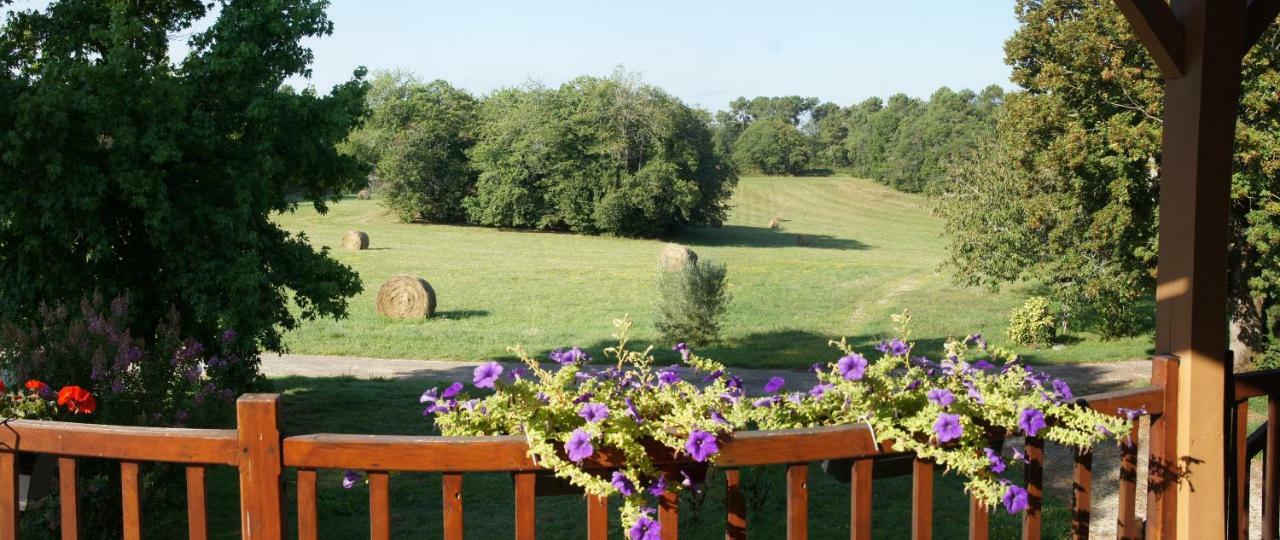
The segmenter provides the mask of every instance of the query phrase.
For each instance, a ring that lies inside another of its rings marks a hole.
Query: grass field
[[[397,223],[377,202],[351,199],[333,205],[325,216],[306,209],[277,218],[286,229],[305,232],[314,244],[334,247],[333,256],[360,272],[366,291],[352,299],[349,319],[312,321],[286,337],[290,352],[401,358],[476,360],[507,357],[506,347],[520,343],[538,353],[576,344],[597,351],[610,343],[613,319],[629,313],[637,322],[634,339],[652,343],[657,337],[651,321],[660,241],[499,230],[489,228]],[[922,351],[936,353],[944,339],[977,331],[1002,342],[1009,311],[1036,290],[1033,285],[1012,286],[998,293],[956,287],[942,264],[946,256],[941,222],[929,215],[923,199],[859,179],[829,178],[744,178],[737,189],[729,221],[722,228],[698,227],[666,240],[688,244],[703,257],[727,263],[732,297],[721,343],[700,350],[731,365],[750,367],[801,367],[834,357],[826,342],[841,335],[868,347],[890,331],[889,315],[909,307],[914,317],[913,336]],[[379,284],[396,273],[417,273],[432,283],[439,296],[439,314],[430,320],[407,322],[379,318],[373,304]],[[1149,355],[1149,337],[1103,341],[1085,329],[1067,337],[1061,350],[1026,351],[1032,361],[1055,363],[1139,358]],[[371,236],[371,249],[359,252],[336,250],[343,231],[360,228]],[[785,219],[779,231],[765,226],[775,214]],[[666,343],[655,343],[666,360],[676,359]],[[808,246],[798,245],[797,234],[806,237]]]
[[[429,381],[286,378],[275,380],[276,389],[285,395],[284,435],[321,432],[377,434],[433,434],[430,420],[421,416],[415,400]],[[440,474],[391,474],[392,536],[398,538],[440,538],[443,531]],[[464,476],[464,521],[467,538],[508,538],[512,536],[514,490],[507,474],[477,474]],[[359,538],[368,536],[368,492],[363,484],[347,491],[340,486],[342,471],[321,471],[318,492],[321,538]],[[749,469],[744,475],[744,483],[758,503],[748,508],[748,528],[753,538],[781,538],[785,536],[785,471],[780,467]],[[833,480],[815,463],[810,466],[810,537],[817,539],[849,538],[850,488]],[[910,529],[910,477],[876,479],[873,500],[873,531],[876,538],[909,538]],[[566,495],[540,498],[536,504],[539,538],[585,538],[585,503],[580,496]],[[708,491],[699,512],[694,512],[688,497],[681,501],[681,538],[723,538],[724,495],[723,477],[715,472],[708,482]],[[936,538],[967,538],[968,503],[957,476],[939,474],[936,483],[934,529]],[[210,469],[209,490],[211,529],[214,538],[239,538],[235,471],[225,468]],[[1066,538],[1069,513],[1062,501],[1050,498],[1045,503],[1045,538]],[[992,512],[992,538],[1018,538],[1020,520],[999,509]],[[286,473],[287,523],[295,523],[295,471]],[[613,500],[610,537],[617,537],[617,500]],[[182,530],[180,521],[173,528]]]

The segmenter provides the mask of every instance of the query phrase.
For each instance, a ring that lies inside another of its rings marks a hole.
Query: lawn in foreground
[[[275,380],[276,390],[284,394],[282,427],[286,435],[323,432],[377,434],[432,434],[430,420],[421,416],[416,397],[430,384],[425,381],[286,378]],[[395,538],[439,538],[442,534],[442,510],[440,474],[391,474],[392,533]],[[464,476],[464,521],[467,538],[509,538],[514,532],[514,492],[509,474],[477,474]],[[341,471],[322,471],[318,492],[321,538],[368,538],[368,491],[363,484],[348,490],[341,487]],[[850,506],[849,489],[822,472],[819,463],[810,464],[810,537],[817,539],[849,537]],[[785,476],[782,467],[751,469],[743,475],[760,503],[748,509],[748,531],[753,538],[781,538],[785,536]],[[910,534],[910,482],[908,477],[875,480],[873,504],[873,531],[875,538],[907,538]],[[585,502],[580,496],[541,497],[536,505],[539,538],[585,538]],[[723,538],[724,495],[723,476],[716,474],[708,483],[709,489],[700,510],[695,513],[687,495],[681,502],[681,538],[703,539]],[[936,480],[934,530],[936,538],[967,538],[968,505],[957,478],[940,474]],[[211,530],[216,538],[239,538],[236,506],[237,498],[234,471],[225,468],[210,472]],[[1045,514],[1045,538],[1066,537],[1068,516],[1062,505],[1053,500]],[[1020,522],[998,509],[992,512],[992,538],[1017,538]],[[295,522],[295,470],[286,472],[286,504],[290,529]],[[620,537],[615,502],[615,511],[610,513],[611,537]]]
[[[430,359],[475,360],[510,357],[506,347],[520,343],[539,355],[558,347],[579,345],[597,352],[611,343],[612,320],[629,313],[637,322],[634,339],[655,344],[664,360],[675,361],[667,343],[658,343],[652,320],[659,241],[500,230],[491,228],[398,223],[377,202],[350,199],[334,204],[326,216],[307,209],[276,218],[284,228],[305,233],[314,245],[333,247],[333,257],[360,272],[365,291],[352,299],[349,319],[308,322],[285,338],[290,351],[299,353]],[[1012,286],[999,293],[956,287],[942,264],[946,256],[942,222],[928,214],[924,199],[857,178],[743,178],[736,191],[729,221],[722,228],[696,227],[668,240],[688,244],[703,257],[727,263],[733,300],[723,327],[723,342],[700,350],[735,367],[800,367],[835,358],[826,341],[842,335],[868,347],[890,331],[889,315],[910,307],[915,317],[914,335],[922,352],[937,354],[944,339],[977,331],[1002,342],[1009,311],[1036,291],[1032,286]],[[440,298],[438,316],[426,321],[395,321],[377,317],[374,307],[378,286],[397,273],[419,274],[432,283]],[[1074,331],[1061,350],[1031,351],[1030,360],[1056,363],[1148,357],[1148,337],[1103,342],[1089,331]],[[342,233],[353,228],[369,232],[372,249],[352,253],[338,248]],[[780,230],[766,226],[773,216],[783,219]]]

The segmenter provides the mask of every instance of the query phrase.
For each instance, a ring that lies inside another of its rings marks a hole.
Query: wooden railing
[[[390,472],[430,472],[442,474],[444,537],[452,540],[463,538],[463,474],[508,471],[515,477],[514,536],[519,539],[535,538],[535,475],[541,470],[529,459],[525,442],[520,437],[451,437],[320,434],[282,438],[279,429],[279,395],[244,395],[237,404],[237,430],[132,428],[33,421],[8,421],[0,436],[0,540],[18,537],[17,456],[24,452],[58,455],[63,538],[79,538],[76,459],[99,458],[120,461],[125,539],[140,538],[142,529],[138,471],[140,462],[162,462],[186,465],[189,538],[207,538],[204,469],[211,464],[238,468],[243,538],[270,540],[282,538],[285,531],[282,480],[287,467],[297,469],[297,530],[300,540],[318,537],[317,472],[322,469],[360,469],[368,474],[371,539],[390,538]],[[865,425],[825,428],[739,433],[722,447],[716,463],[726,478],[725,538],[745,538],[748,524],[740,474],[741,468],[780,464],[786,467],[787,538],[806,539],[808,532],[808,478],[810,461],[853,459],[851,478],[851,538],[870,539],[873,461],[897,457],[890,442],[877,443]],[[1079,402],[1109,415],[1121,408],[1145,409],[1151,417],[1147,519],[1136,517],[1138,444],[1122,447],[1118,527],[1121,538],[1162,537],[1174,518],[1172,451],[1177,359],[1155,358],[1151,387],[1085,396]],[[925,539],[932,537],[934,464],[905,456],[912,464],[912,538]],[[1026,438],[1028,462],[1023,468],[1032,506],[1023,515],[1022,538],[1040,539],[1044,457],[1043,440]],[[1073,472],[1072,534],[1076,539],[1089,537],[1093,455],[1087,452],[1076,455]],[[586,503],[588,538],[608,538],[607,500],[588,496]],[[678,538],[678,498],[670,491],[661,497],[658,513],[664,539]],[[986,539],[989,524],[987,508],[970,500],[969,538]],[[606,469],[620,465],[615,454],[597,453],[588,466]],[[682,463],[671,455],[655,455],[655,464],[673,476]]]
[[[1233,378],[1233,405],[1230,423],[1231,442],[1228,446],[1228,471],[1231,496],[1228,507],[1229,538],[1249,539],[1251,463],[1259,454],[1263,455],[1261,516],[1261,539],[1274,540],[1280,535],[1280,477],[1277,468],[1280,463],[1280,380],[1280,369],[1236,374]],[[1267,401],[1267,420],[1253,431],[1249,431],[1249,399],[1265,397]]]

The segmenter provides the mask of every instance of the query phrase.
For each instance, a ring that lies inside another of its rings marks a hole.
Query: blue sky
[[[307,42],[315,52],[312,81],[291,81],[296,85],[313,84],[322,92],[349,78],[356,65],[377,69],[403,68],[427,79],[440,78],[479,94],[533,79],[554,86],[582,74],[607,75],[619,64],[690,103],[714,110],[724,108],[736,96],[800,94],[848,105],[871,96],[886,96],[897,91],[924,98],[940,86],[977,89],[992,83],[1010,87],[1001,45],[1016,27],[1012,0],[658,0],[623,2],[612,0],[332,0],[330,15],[336,26],[332,36]],[[48,0],[18,0],[12,8],[44,8]]]
[[[333,36],[310,43],[315,53],[313,84],[322,91],[349,77],[354,66],[407,69],[426,79],[441,78],[479,94],[532,79],[554,86],[581,74],[606,75],[619,64],[692,104],[719,110],[737,96],[801,94],[847,105],[870,96],[885,96],[898,91],[923,98],[940,86],[977,88],[994,83],[1010,88],[1002,43],[1016,29],[1012,0],[914,0],[652,1],[380,0],[333,0],[330,15],[336,26]]]

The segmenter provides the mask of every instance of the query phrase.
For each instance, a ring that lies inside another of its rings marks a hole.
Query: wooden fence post
[[[281,449],[282,442],[279,427],[279,412],[280,396],[276,394],[246,394],[237,400],[237,428],[240,451],[238,468],[239,474],[242,536],[245,540],[281,540],[283,536],[283,455]]]
[[[1161,355],[1152,359],[1151,385],[1164,387],[1163,409],[1162,414],[1150,416],[1146,537],[1154,539],[1172,538],[1176,526],[1177,496],[1179,476],[1179,465],[1176,454],[1176,443],[1178,420],[1178,392],[1179,358],[1171,355]]]

